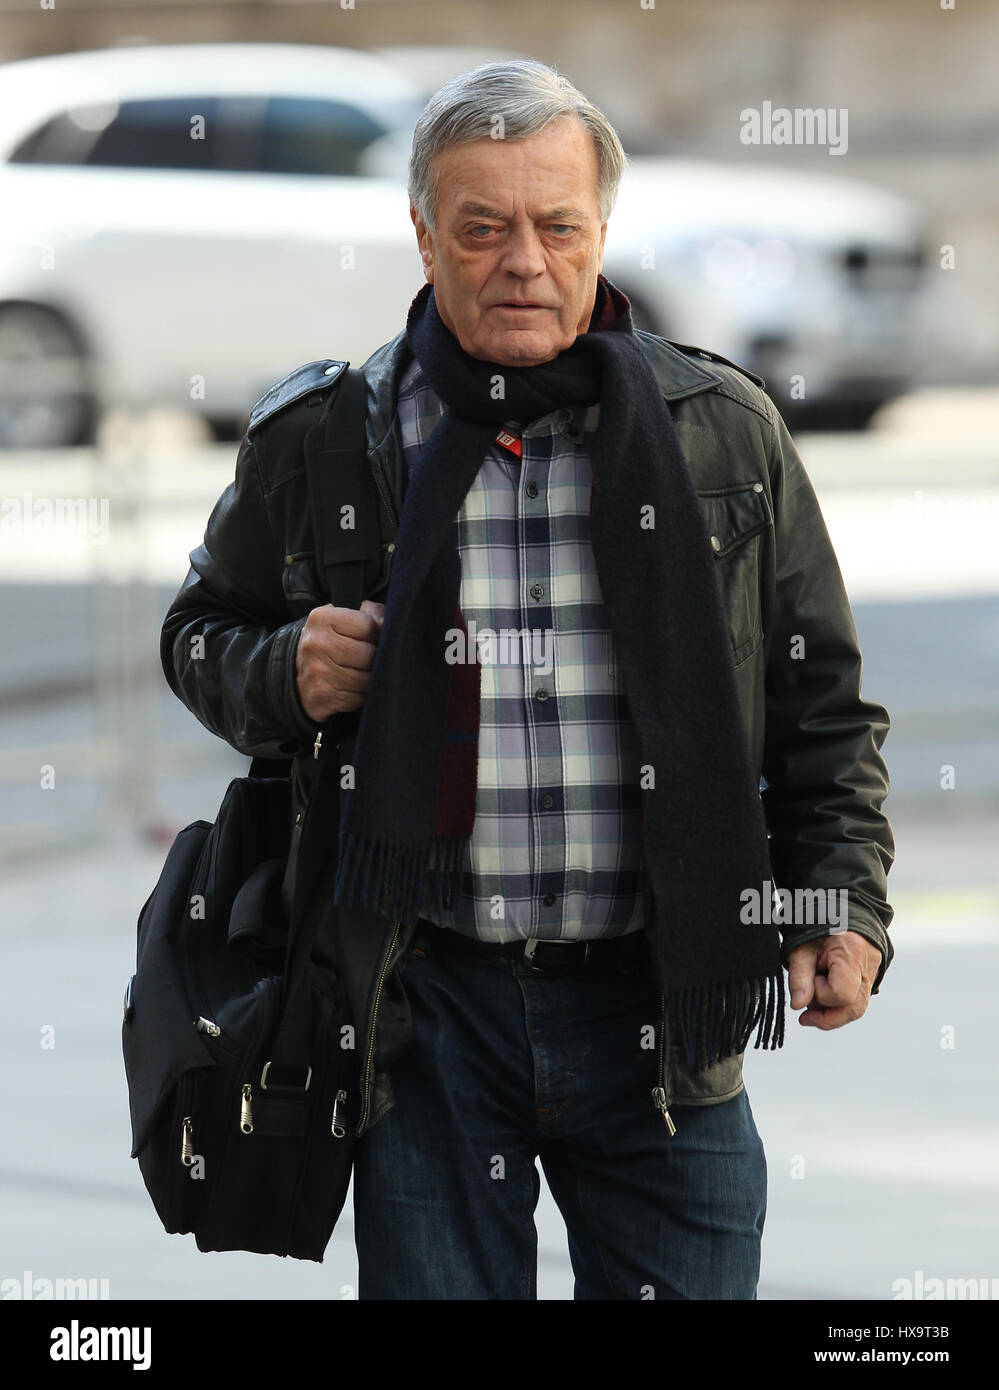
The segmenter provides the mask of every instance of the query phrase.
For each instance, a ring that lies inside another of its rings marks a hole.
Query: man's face
[[[427,280],[433,285],[438,313],[465,351],[475,358],[510,366],[531,366],[551,360],[586,330],[593,308],[606,231],[599,214],[596,149],[586,128],[575,117],[561,117],[534,136],[521,140],[485,139],[446,150],[434,158],[438,184],[437,229],[433,234],[411,207]]]

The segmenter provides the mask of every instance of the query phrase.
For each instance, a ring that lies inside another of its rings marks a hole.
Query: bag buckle
[[[278,1089],[295,1089],[308,1090],[311,1082],[312,1072],[311,1065],[308,1065],[304,1084],[300,1085],[290,1085],[284,1082],[273,1082],[272,1087]],[[268,1073],[272,1065],[272,1061],[267,1061],[264,1065],[261,1073],[260,1084],[263,1091],[268,1089],[267,1081]]]

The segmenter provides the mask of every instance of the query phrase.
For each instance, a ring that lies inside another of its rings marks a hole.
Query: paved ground
[[[770,1159],[770,1197],[761,1298],[890,1298],[896,1279],[999,1276],[999,1148],[992,984],[999,961],[999,894],[982,879],[923,890],[911,869],[899,884],[895,964],[865,1020],[836,1034],[819,1035],[790,1023],[787,1047],[779,1054],[749,1054],[747,1086]],[[134,916],[157,876],[162,852],[125,838],[101,851],[8,870],[0,896],[4,970],[0,1094],[6,1140],[0,1164],[0,1274],[108,1278],[113,1297],[341,1297],[356,1279],[349,1206],[322,1267],[245,1255],[199,1255],[190,1239],[163,1234],[132,1159],[120,1045],[121,994],[134,960]],[[952,820],[898,827],[911,861],[934,844],[939,855],[985,853],[993,830]],[[571,1276],[560,1218],[546,1191],[539,1212],[541,1298],[571,1298]]]

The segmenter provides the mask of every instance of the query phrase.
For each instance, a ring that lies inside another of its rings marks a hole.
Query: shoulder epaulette
[[[338,379],[350,363],[333,359],[321,359],[300,366],[269,388],[252,407],[247,428],[248,434],[271,416],[293,402],[311,394],[322,396]]]
[[[669,340],[672,346],[687,355],[696,356],[704,360],[725,365],[732,368],[746,377],[762,390],[766,386],[763,378],[737,363],[733,362],[717,353],[696,346],[683,344]]]

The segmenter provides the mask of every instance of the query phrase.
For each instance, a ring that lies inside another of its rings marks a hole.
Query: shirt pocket
[[[763,640],[760,594],[760,550],[763,536],[772,526],[772,508],[763,482],[755,481],[724,488],[701,490],[697,493],[716,564],[715,568],[723,609],[728,627],[734,664],[738,666],[753,654]]]

